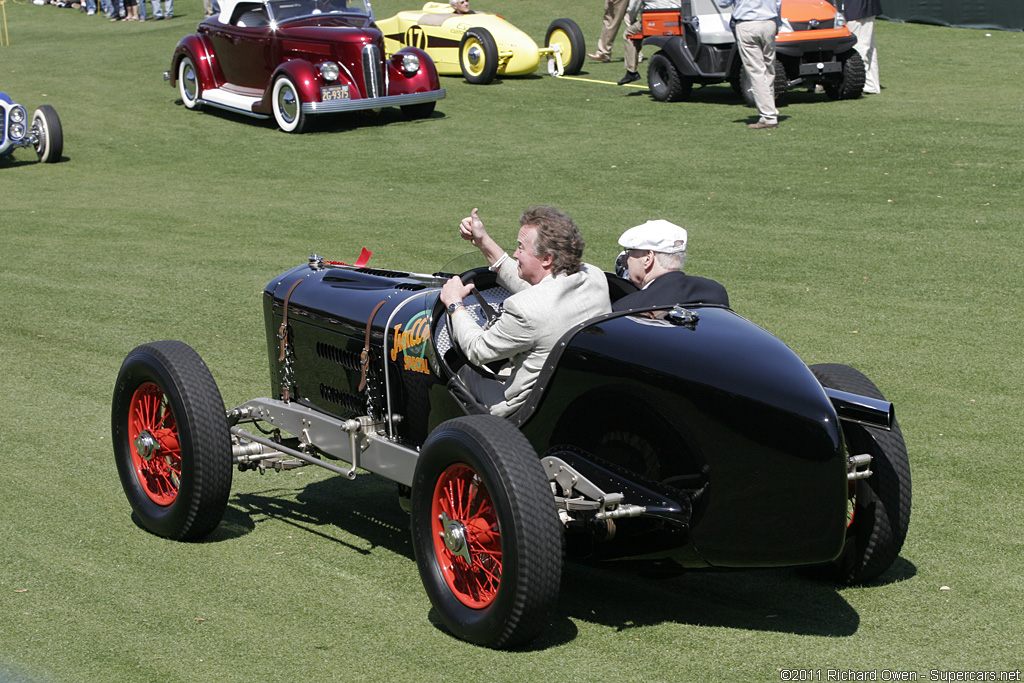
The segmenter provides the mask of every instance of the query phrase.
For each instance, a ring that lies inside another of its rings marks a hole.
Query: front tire
[[[499,63],[497,45],[492,35],[487,29],[476,27],[466,31],[461,40],[459,50],[460,64],[464,78],[471,84],[489,84],[496,78]]]
[[[871,477],[850,482],[850,506],[846,540],[842,552],[833,563],[839,581],[848,585],[867,583],[886,571],[897,558],[907,535],[911,505],[911,481],[909,460],[901,431],[894,419],[891,431],[847,422],[841,423],[848,454],[868,453],[872,455]],[[839,364],[818,364],[809,367],[823,386],[884,400],[884,396],[867,377],[852,367]]]
[[[280,129],[285,132],[300,134],[306,129],[308,117],[302,110],[302,101],[295,85],[288,76],[282,75],[275,80],[272,92],[272,103],[274,118]]]
[[[545,46],[549,47],[560,44],[563,70],[561,75],[577,75],[583,67],[586,51],[584,35],[579,27],[572,19],[562,18],[553,21],[547,30],[545,38]],[[549,73],[553,71],[554,58],[549,58]]]
[[[63,138],[61,122],[54,108],[49,105],[42,105],[33,113],[32,128],[36,141],[34,145],[39,161],[46,163],[56,163],[62,158],[63,144]]]
[[[861,97],[865,82],[865,68],[861,55],[854,50],[850,50],[837,56],[842,64],[842,73],[840,78],[826,81],[823,86],[827,96],[833,100],[857,99]]]
[[[450,420],[437,427],[424,444],[416,468],[412,496],[412,535],[420,576],[432,604],[445,626],[458,638],[488,647],[505,648],[519,646],[535,638],[546,627],[557,599],[562,567],[561,527],[550,486],[537,455],[525,437],[506,420],[492,415],[473,415]]]
[[[115,386],[111,417],[114,454],[123,489],[141,525],[155,534],[178,540],[197,540],[207,535],[218,526],[226,508],[232,477],[231,444],[223,401],[208,367],[191,347],[178,341],[161,341],[140,346],[130,352],[123,363]]]
[[[179,63],[178,70],[178,83],[180,96],[185,107],[190,110],[197,110],[201,109],[200,99],[202,90],[199,73],[190,55],[184,55]]]
[[[651,59],[648,68],[648,83],[651,94],[656,100],[664,102],[674,102],[688,100],[692,90],[692,80],[683,76],[664,52],[659,51]]]

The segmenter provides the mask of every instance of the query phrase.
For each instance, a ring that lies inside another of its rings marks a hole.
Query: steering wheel
[[[466,271],[459,276],[463,283],[475,285],[474,292],[464,300],[466,310],[481,327],[488,327],[500,314],[500,304],[512,294],[497,283],[497,275],[486,266]],[[439,362],[452,376],[462,366],[470,362],[458,345],[453,335],[451,318],[439,297],[434,307],[432,335]]]

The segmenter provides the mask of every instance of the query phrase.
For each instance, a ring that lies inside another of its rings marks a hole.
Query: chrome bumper
[[[419,104],[440,100],[446,96],[446,90],[442,88],[438,90],[416,93],[370,98],[362,98],[346,100],[338,100],[326,102],[303,102],[301,106],[302,112],[308,114],[321,114],[381,108],[393,106],[403,106]]]

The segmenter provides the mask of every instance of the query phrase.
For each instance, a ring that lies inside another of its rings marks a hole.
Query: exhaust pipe
[[[890,402],[826,387],[825,391],[833,406],[840,420],[883,429],[887,431],[891,430],[895,418],[893,404]]]

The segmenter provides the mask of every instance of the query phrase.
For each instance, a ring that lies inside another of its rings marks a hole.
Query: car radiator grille
[[[379,97],[384,95],[383,88],[383,66],[378,47],[374,44],[368,44],[363,48],[362,56],[364,83],[364,91],[366,97]]]
[[[834,19],[827,19],[829,20],[806,22],[789,22],[794,31],[818,30],[827,29],[831,29],[835,27]]]

